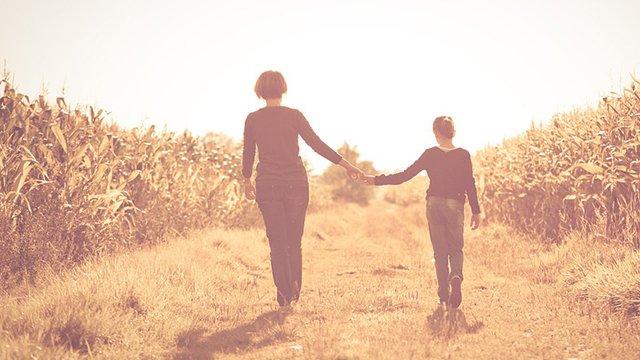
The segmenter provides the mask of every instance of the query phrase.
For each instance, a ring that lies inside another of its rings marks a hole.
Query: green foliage
[[[372,187],[366,185],[360,181],[354,181],[349,178],[343,168],[336,166],[331,166],[322,174],[322,182],[330,187],[333,198],[340,201],[352,202],[363,205],[367,205],[374,196],[374,191]],[[367,174],[375,174],[375,169],[371,161],[358,161],[360,155],[355,148],[345,143],[338,149],[338,153],[344,157],[349,162],[363,171]]]

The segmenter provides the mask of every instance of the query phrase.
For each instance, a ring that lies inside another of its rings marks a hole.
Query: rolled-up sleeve
[[[253,165],[255,160],[256,144],[255,140],[251,131],[250,122],[250,116],[245,121],[243,140],[242,175],[246,178],[251,178],[253,170]]]
[[[317,153],[333,163],[338,164],[342,160],[342,156],[330,147],[324,142],[319,137],[312,128],[307,120],[301,112],[298,112],[299,114],[297,122],[299,134],[308,145]]]

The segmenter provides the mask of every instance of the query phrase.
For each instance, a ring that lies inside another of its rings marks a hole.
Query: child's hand
[[[363,182],[368,185],[375,185],[375,176],[371,175],[366,175],[362,177]]]

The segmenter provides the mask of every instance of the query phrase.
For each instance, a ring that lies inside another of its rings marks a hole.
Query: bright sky
[[[411,164],[426,147],[436,144],[430,129],[433,118],[446,113],[454,118],[458,131],[455,143],[472,151],[527,129],[532,120],[547,120],[553,113],[596,102],[599,96],[629,84],[631,73],[640,73],[640,49],[638,45],[640,0],[551,0],[525,1],[327,0],[319,1],[285,0],[150,1],[134,0],[0,0],[0,60],[5,60],[19,91],[33,96],[45,85],[51,97],[59,96],[63,87],[69,103],[96,105],[111,111],[114,119],[126,127],[166,123],[170,130],[190,129],[194,133],[223,132],[240,140],[246,114],[262,106],[252,91],[257,76],[267,68],[282,71],[290,88],[283,104],[302,110],[318,134],[334,149],[346,141],[357,146],[363,158],[372,160],[379,169],[401,169]],[[317,171],[325,168],[329,163],[304,146],[302,151]]]

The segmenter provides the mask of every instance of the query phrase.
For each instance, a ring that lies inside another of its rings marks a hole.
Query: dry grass
[[[35,281],[35,274],[45,266],[62,268],[75,265],[90,257],[141,244],[152,244],[162,241],[165,236],[209,226],[239,226],[258,218],[256,211],[247,211],[248,203],[241,198],[240,183],[234,179],[239,175],[240,145],[217,133],[197,138],[188,133],[157,132],[154,127],[126,130],[108,122],[106,112],[88,107],[71,108],[63,98],[57,98],[55,104],[49,104],[43,95],[33,99],[17,92],[6,81],[0,81],[5,86],[0,101],[0,240],[0,288],[10,288],[14,282]]]
[[[203,358],[381,358],[598,358],[602,357],[636,359],[640,354],[638,321],[592,307],[599,299],[580,297],[582,283],[597,286],[605,282],[598,273],[627,269],[603,258],[600,265],[575,271],[575,263],[588,264],[603,248],[589,247],[581,237],[569,238],[564,245],[546,245],[520,238],[504,227],[493,225],[467,235],[463,307],[457,311],[444,311],[435,304],[436,285],[422,205],[401,207],[378,201],[371,208],[349,205],[309,216],[304,243],[304,282],[301,302],[288,312],[276,311],[266,240],[262,230],[207,230],[151,248],[105,258],[83,265],[64,275],[52,275],[32,289],[5,295],[0,302],[0,358],[146,358],[198,359]],[[629,271],[639,258],[628,254]]]
[[[389,186],[380,188],[384,200],[396,205],[406,206],[424,203],[425,199],[425,194],[429,184],[429,180],[427,176],[421,176],[417,176],[407,182],[397,186]]]
[[[35,354],[50,354],[51,349],[72,349],[79,354],[101,354],[107,357],[161,357],[167,354],[167,344],[174,344],[180,330],[186,331],[203,323],[223,323],[244,318],[247,314],[262,310],[254,299],[258,279],[265,278],[264,268],[254,266],[252,257],[265,258],[269,255],[262,246],[246,246],[248,238],[258,242],[262,238],[256,233],[230,233],[216,231],[194,236],[191,240],[179,239],[161,247],[108,258],[78,267],[63,277],[53,276],[34,292],[3,299],[2,328],[11,340],[4,351],[24,356],[20,349],[23,344],[32,343],[43,348]],[[236,244],[232,250],[228,244]]]
[[[577,297],[586,301],[592,309],[605,312],[612,311],[624,314],[631,317],[640,317],[640,252],[631,252],[623,248],[605,248],[601,247],[595,257],[592,250],[585,254],[581,254],[572,259],[571,264],[563,273],[563,279]]]

